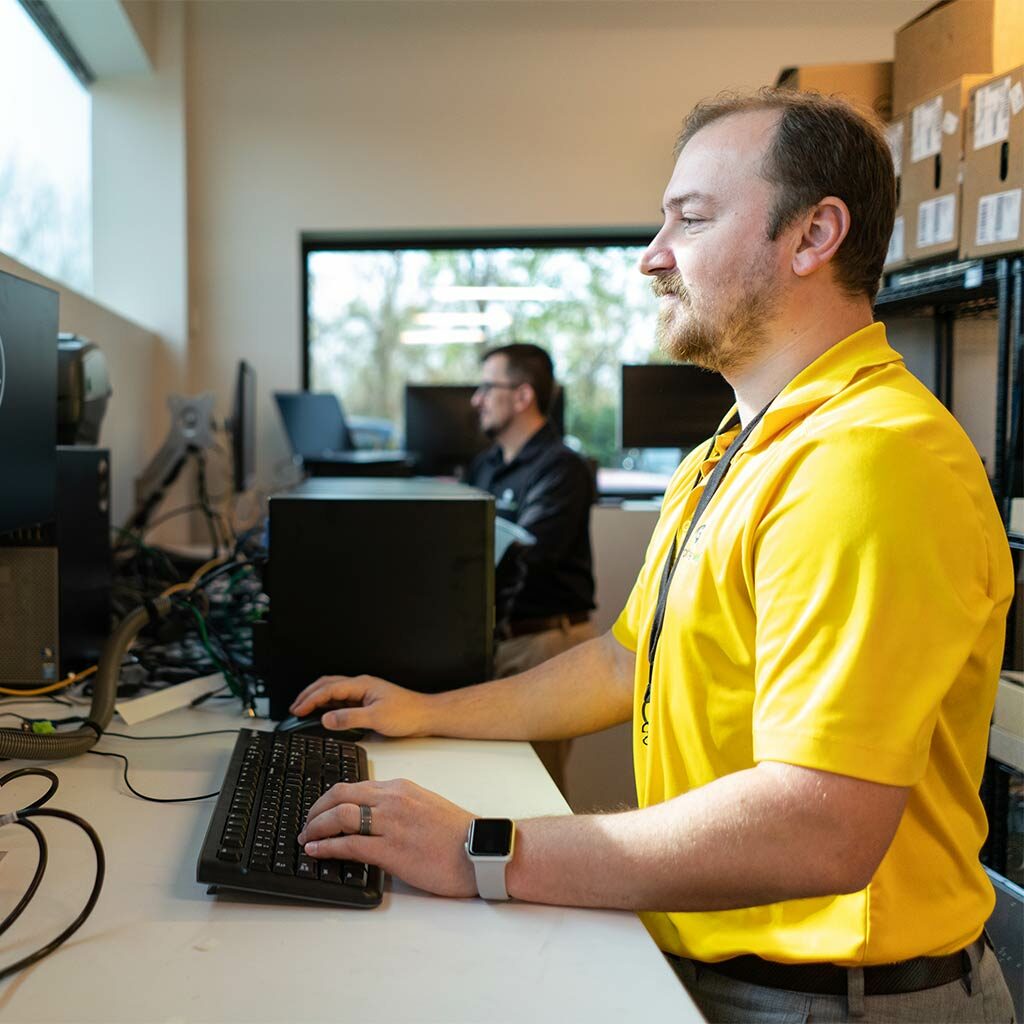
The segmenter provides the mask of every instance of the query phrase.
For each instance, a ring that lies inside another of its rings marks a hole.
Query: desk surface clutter
[[[61,779],[50,805],[84,816],[98,832],[106,853],[106,880],[94,913],[71,939],[47,958],[0,984],[0,1018],[10,1021],[240,1021],[622,1021],[637,1011],[678,1021],[700,1021],[699,1014],[637,918],[630,913],[439,898],[388,877],[381,907],[366,911],[270,900],[245,894],[210,896],[196,880],[196,863],[214,803],[149,804],[127,792],[118,760],[87,755],[46,765]],[[481,815],[523,817],[567,812],[567,806],[527,743],[431,739],[384,740],[364,739],[372,778],[410,778]],[[50,853],[45,879],[30,907],[0,941],[0,967],[44,944],[68,924],[84,904],[94,877],[95,857],[85,834],[62,821],[43,820]],[[144,743],[105,736],[96,749],[126,754],[132,786],[149,796],[176,797],[213,792],[221,783],[234,740],[226,734]],[[0,829],[0,916],[8,913],[27,887],[36,863],[37,845],[25,828]],[[129,728],[112,721],[111,731],[153,736],[246,726],[271,728],[230,710],[180,710]],[[15,779],[0,792],[0,814],[36,800],[45,785],[41,779]],[[16,707],[21,714],[53,714],[53,703]]]

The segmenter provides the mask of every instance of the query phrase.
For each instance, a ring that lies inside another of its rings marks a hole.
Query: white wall
[[[102,78],[92,88],[93,150],[93,287],[97,300],[119,310],[158,333],[163,340],[157,378],[165,391],[179,390],[185,385],[188,349],[188,276],[185,95],[184,88],[184,7],[176,2],[155,5],[149,19],[159,28],[152,55],[154,66],[151,74]],[[163,401],[154,412],[154,422],[161,433],[168,423]]]

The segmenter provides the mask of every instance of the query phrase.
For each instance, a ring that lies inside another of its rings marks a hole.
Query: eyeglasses
[[[484,396],[494,389],[508,389],[513,390],[521,386],[521,383],[509,383],[484,381],[479,383],[476,388],[476,393]]]

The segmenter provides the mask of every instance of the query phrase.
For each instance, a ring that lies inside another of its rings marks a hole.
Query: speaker
[[[378,675],[420,692],[438,692],[490,679],[494,623],[494,501],[492,495],[463,485],[418,479],[311,478],[294,491],[270,499],[269,563],[264,582],[270,601],[269,619],[253,636],[258,670],[267,684],[272,719],[285,717],[290,702],[301,689],[324,673]]]
[[[57,548],[40,533],[31,537],[25,536],[19,546],[0,546],[0,684],[25,686],[44,685],[57,681],[59,669],[59,597]]]
[[[111,626],[112,561],[110,539],[110,455],[107,449],[85,446],[59,446],[57,450],[57,510],[56,533],[59,567],[60,663],[62,674],[83,669],[97,661]]]

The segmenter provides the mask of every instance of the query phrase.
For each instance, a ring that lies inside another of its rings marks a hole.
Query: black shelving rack
[[[995,312],[997,331],[997,374],[995,404],[995,435],[992,485],[1004,522],[1008,522],[1011,498],[1022,458],[1022,378],[1024,374],[1024,251],[1003,256],[981,259],[955,259],[891,272],[885,276],[874,307],[881,319],[888,313],[931,312],[934,322],[935,350],[935,393],[946,406],[951,408],[953,388],[953,328],[958,317]],[[1024,544],[1024,538],[1011,534],[1011,542],[1016,548]]]

